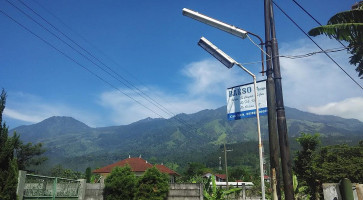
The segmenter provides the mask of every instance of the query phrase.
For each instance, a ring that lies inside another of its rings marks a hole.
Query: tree
[[[58,177],[70,179],[78,179],[83,178],[83,174],[79,172],[64,168],[61,164],[54,166],[50,171],[50,175],[54,177]]]
[[[127,199],[132,200],[136,191],[136,187],[137,181],[135,174],[131,171],[131,169],[129,165],[127,165],[123,167],[115,167],[112,171],[110,175],[105,179],[105,187],[103,193],[104,199],[106,200],[123,199]]]
[[[316,163],[317,155],[316,151],[320,143],[320,134],[315,134],[313,135],[309,134],[301,133],[301,136],[297,138],[297,141],[300,145],[302,149],[297,152],[294,160],[295,162],[293,169],[295,172],[302,185],[306,185],[309,187],[308,191],[312,199],[319,199],[319,190],[321,183],[316,168]]]
[[[91,181],[92,173],[91,172],[91,168],[89,167],[87,167],[85,173],[85,175],[86,183],[90,183]]]
[[[211,176],[208,180],[204,186],[205,186],[205,189],[203,191],[203,195],[205,199],[210,200],[221,200],[228,199],[228,195],[233,194],[231,193],[236,193],[242,190],[242,188],[231,188],[227,190],[221,188],[216,186],[216,183],[215,176]]]
[[[43,148],[42,143],[34,144],[30,143],[25,144],[20,140],[18,140],[18,142],[15,147],[15,152],[17,160],[19,170],[22,170],[33,171],[29,168],[32,166],[37,166],[41,164],[45,161],[47,160],[47,158],[43,156],[41,156],[46,150]]]
[[[324,182],[339,182],[342,178],[347,178],[356,183],[363,181],[363,145],[351,146],[344,144],[339,145],[327,146],[322,148],[316,162],[317,164],[317,171],[323,183]]]
[[[154,167],[147,169],[143,176],[140,179],[138,183],[138,189],[136,195],[135,194],[136,199],[141,200],[146,200],[150,199],[157,200],[161,200],[166,199],[169,189],[169,178],[167,174],[161,173],[154,165]]]
[[[353,9],[351,10],[338,13],[331,17],[328,22],[327,25],[321,26],[314,28],[309,31],[309,35],[314,36],[324,34],[331,38],[334,38],[341,41],[345,41],[349,43],[348,50],[352,55],[350,58],[350,64],[357,65],[356,70],[358,72],[358,76],[363,80],[363,4],[358,4],[357,9]]]
[[[17,186],[18,170],[17,162],[14,156],[14,149],[20,137],[15,134],[14,133],[13,137],[8,137],[8,129],[5,123],[2,122],[2,114],[5,108],[6,98],[6,94],[3,89],[0,98],[0,199],[5,200],[13,200],[17,198],[16,191]]]

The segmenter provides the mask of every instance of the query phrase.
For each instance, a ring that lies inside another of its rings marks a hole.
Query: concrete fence
[[[339,183],[323,183],[323,190],[324,200],[343,200],[339,187]],[[352,188],[354,199],[355,200],[363,200],[363,184],[352,184]]]

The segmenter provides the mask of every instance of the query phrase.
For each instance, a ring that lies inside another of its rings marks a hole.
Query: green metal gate
[[[81,184],[80,181],[69,179],[53,177],[44,176],[27,174],[26,176],[24,190],[24,194],[23,199],[26,200],[30,199],[35,200],[33,199],[46,200],[67,200],[78,199],[78,196]]]

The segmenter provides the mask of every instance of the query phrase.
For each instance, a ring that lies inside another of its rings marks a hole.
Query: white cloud
[[[362,97],[362,90],[336,65],[324,54],[318,54],[313,56],[301,59],[294,59],[280,58],[284,99],[285,105],[319,114],[332,114],[347,118],[361,118],[361,113],[363,113],[363,106],[352,99],[358,99]],[[280,55],[297,55],[317,51],[319,50],[309,41],[305,40],[300,40],[295,43],[285,44],[281,45]],[[356,67],[348,64],[349,56],[344,50],[340,52],[330,54],[341,66],[345,70],[359,83],[363,85],[362,80],[358,78],[354,70]],[[318,41],[325,49],[332,48],[339,46],[334,40],[323,39]],[[347,102],[352,102],[351,106],[355,105],[355,109],[349,108]],[[336,109],[332,109],[332,105],[337,105]],[[328,112],[327,108],[331,108],[332,112]],[[345,112],[344,109],[349,109],[350,112]]]
[[[193,113],[205,109],[213,108],[217,105],[213,101],[209,101],[204,98],[192,98],[188,95],[183,95],[167,94],[155,88],[149,90],[144,88],[142,90],[144,94],[149,95],[147,96],[141,97],[133,91],[124,91],[129,96],[133,98],[132,99],[119,92],[114,91],[102,92],[99,104],[109,109],[111,120],[116,124],[128,124],[147,117],[158,118],[169,118],[180,113]]]
[[[8,95],[8,104],[4,113],[6,117],[30,123],[35,123],[52,116],[71,116],[91,126],[103,126],[128,124],[147,117],[159,118],[160,117],[167,118],[180,113],[193,113],[205,109],[213,109],[225,104],[225,89],[232,86],[251,82],[250,77],[238,67],[228,70],[215,59],[206,59],[186,65],[181,71],[186,83],[179,83],[185,86],[184,93],[171,93],[156,87],[150,87],[138,88],[149,97],[142,98],[133,91],[121,89],[127,96],[117,91],[105,91],[95,100],[99,106],[94,105],[94,110],[82,109],[69,103],[49,101],[36,96],[21,93]],[[319,114],[331,114],[347,118],[356,118],[362,120],[363,107],[362,102],[362,90],[354,83],[331,61],[324,55],[320,54],[306,58],[293,60],[285,58],[280,58],[284,101],[284,105]],[[294,43],[280,44],[280,55],[298,55],[319,50],[304,39]],[[358,79],[353,66],[348,64],[348,56],[344,50],[343,52],[331,54],[361,85],[363,80]],[[322,40],[321,42],[325,48],[330,48],[336,44],[329,40]],[[154,100],[145,100],[150,97]]]
[[[181,70],[182,75],[186,76],[186,87],[184,93],[168,93],[158,88],[152,87],[139,89],[145,94],[149,96],[140,97],[135,91],[127,90],[122,90],[127,96],[117,91],[108,91],[101,94],[99,104],[109,109],[113,123],[118,124],[127,124],[147,117],[158,118],[169,118],[180,113],[194,113],[204,109],[213,109],[225,105],[225,91],[227,87],[241,84],[245,82],[244,78],[251,78],[247,75],[242,77],[243,72],[239,69],[231,70],[226,69],[223,65],[213,59],[207,59],[198,62],[194,62],[187,65]]]
[[[99,119],[97,119],[96,115],[92,114],[88,111],[81,110],[71,106],[62,103],[54,102],[47,101],[41,98],[34,95],[18,92],[20,93],[14,93],[8,94],[7,103],[6,107],[4,111],[4,117],[10,119],[20,121],[26,124],[38,123],[43,120],[53,116],[69,116],[81,121],[85,123],[90,126],[95,126],[99,125]]]
[[[229,70],[220,63],[214,59],[207,59],[198,62],[194,62],[187,65],[182,71],[184,75],[191,79],[188,83],[187,87],[189,95],[216,95],[225,94],[220,91],[223,91],[228,87],[240,84],[244,82],[244,77],[248,76],[241,76],[241,73],[235,73],[235,70],[231,69]]]
[[[329,103],[325,105],[316,107],[308,107],[308,111],[323,115],[339,115],[340,117],[349,118],[354,118],[359,120],[363,122],[363,97],[357,97],[355,98],[349,98],[339,102],[335,102]]]

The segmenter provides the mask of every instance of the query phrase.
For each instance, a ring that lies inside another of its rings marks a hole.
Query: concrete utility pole
[[[281,160],[282,169],[285,195],[285,199],[294,199],[293,185],[292,176],[292,164],[290,156],[290,150],[288,141],[288,137],[286,119],[283,98],[282,88],[280,67],[278,47],[276,36],[273,8],[271,0],[266,0],[269,8],[264,11],[268,12],[269,20],[264,22],[270,24],[271,44],[272,56],[274,76],[275,89],[276,101],[277,123],[279,140]]]
[[[271,36],[271,30],[269,20],[270,22],[270,4],[269,0],[265,0],[264,4],[265,16],[265,40],[266,54],[267,52],[266,58],[267,82],[266,86],[267,90],[267,95],[268,117],[269,142],[270,158],[270,168],[271,184],[273,199],[276,200],[278,199],[281,200],[280,182],[279,173],[280,175],[279,160],[279,149],[277,128],[276,111],[276,106],[275,85],[273,77],[272,59],[271,57],[272,53]]]
[[[225,164],[226,178],[226,187],[228,191],[228,186],[229,188],[228,183],[228,173],[227,158],[227,152],[232,151],[234,150],[228,150],[226,149],[226,145],[224,142],[224,149],[223,153],[224,151],[225,160]]]

